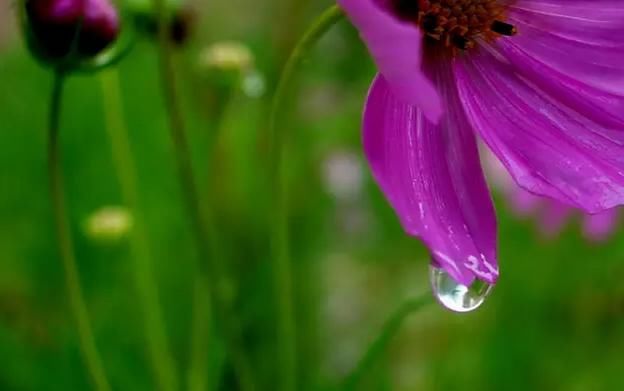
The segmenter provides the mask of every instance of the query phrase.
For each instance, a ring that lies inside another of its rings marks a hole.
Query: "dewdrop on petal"
[[[92,240],[103,243],[113,243],[118,242],[126,237],[130,232],[134,224],[132,214],[127,208],[120,206],[106,206],[97,210],[88,217],[85,223],[85,227],[86,235]]]

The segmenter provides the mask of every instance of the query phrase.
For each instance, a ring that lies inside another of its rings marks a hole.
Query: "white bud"
[[[243,73],[253,68],[254,62],[253,56],[249,48],[240,42],[232,41],[221,41],[213,44],[204,49],[200,54],[199,59],[199,64],[202,69],[206,70],[229,71],[235,71]]]
[[[127,208],[120,206],[106,206],[97,210],[88,217],[85,224],[85,229],[87,236],[94,240],[101,242],[111,243],[119,241],[128,235],[133,226],[133,216]]]

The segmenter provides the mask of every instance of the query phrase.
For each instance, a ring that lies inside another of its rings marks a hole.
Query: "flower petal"
[[[443,268],[457,281],[463,284],[470,284],[476,277],[493,284],[498,276],[496,261],[496,221],[490,196],[483,177],[474,134],[468,126],[455,93],[450,72],[439,78],[442,91],[448,91],[448,109],[438,125],[425,121],[423,111],[396,99],[389,84],[383,76],[377,76],[371,88],[364,113],[364,148],[375,178],[398,215],[404,228],[409,234],[420,237],[430,249],[435,263]]]
[[[624,203],[624,130],[607,127],[586,116],[588,107],[581,112],[573,110],[565,104],[574,101],[569,97],[562,99],[554,94],[556,90],[547,91],[535,83],[528,82],[493,46],[467,56],[461,61],[454,61],[458,90],[470,122],[510,172],[520,186],[534,193],[551,197],[591,213],[595,213]]]
[[[624,129],[624,86],[619,94],[607,91],[582,80],[566,75],[551,65],[541,61],[516,44],[514,40],[502,40],[497,46],[501,52],[514,67],[516,71],[545,92],[554,97],[574,111],[604,126],[609,127]],[[620,72],[624,77],[624,65]]]
[[[619,37],[624,33],[624,2],[615,2],[608,0],[580,1],[568,0],[564,1],[549,0],[535,1],[526,0],[511,6],[509,17],[511,21],[518,29],[519,33],[511,39],[502,39],[496,42],[501,51],[522,75],[552,95],[557,97],[572,109],[605,126],[624,128],[624,44]]]
[[[509,17],[534,26],[544,32],[575,41],[610,46],[623,46],[616,36],[624,30],[622,23],[624,16],[624,4],[619,0],[522,0],[509,4]]]
[[[442,107],[439,96],[433,84],[423,73],[421,69],[422,57],[422,33],[416,25],[401,21],[378,3],[372,0],[338,0],[338,4],[345,10],[349,18],[359,31],[380,72],[389,83],[397,97],[422,109],[424,114],[430,121],[437,123],[442,113]]]
[[[519,187],[510,175],[506,168],[490,150],[483,146],[480,150],[481,161],[486,173],[486,178],[488,182],[493,188],[501,191],[508,199],[514,213],[521,217],[533,215],[543,202],[545,198],[536,196]]]
[[[616,228],[618,220],[618,211],[616,207],[598,214],[592,215],[586,215],[584,221],[583,225],[585,237],[590,240],[597,242],[607,240]]]
[[[624,94],[624,70],[622,66],[624,59],[624,43],[620,38],[624,32],[624,2],[617,0],[569,1],[532,1],[527,0],[510,5],[509,19],[518,27],[519,34],[511,40],[533,57],[562,73],[588,84],[619,95]]]
[[[575,209],[563,203],[548,199],[542,199],[543,205],[543,209],[539,211],[538,218],[540,224],[539,228],[542,233],[548,237],[552,238],[556,236],[564,229],[565,225],[574,212]]]

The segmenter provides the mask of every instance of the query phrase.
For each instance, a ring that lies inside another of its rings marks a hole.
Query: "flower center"
[[[425,41],[430,49],[437,49],[445,53],[456,54],[458,50],[465,50],[475,47],[479,38],[490,41],[503,35],[510,36],[516,34],[516,28],[512,25],[504,22],[505,7],[496,0],[392,0],[395,10],[401,19],[414,22],[421,28],[425,35]]]

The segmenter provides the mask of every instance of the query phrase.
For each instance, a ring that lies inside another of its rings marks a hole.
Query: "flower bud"
[[[63,60],[80,60],[94,57],[115,41],[119,33],[120,25],[118,14],[114,6],[107,0],[26,0],[25,5],[27,29],[30,40],[31,48],[37,56],[46,61],[55,62]]]
[[[215,43],[209,46],[202,51],[199,58],[200,67],[208,71],[216,70],[219,71],[232,71],[240,73],[244,73],[253,67],[254,59],[252,54],[248,47],[241,43],[234,41],[224,41]]]
[[[118,206],[107,206],[99,209],[89,216],[85,222],[84,228],[88,237],[95,241],[102,243],[107,243],[111,244],[119,241],[128,235],[132,228],[134,222],[133,217],[130,211],[124,207]]]
[[[234,41],[224,41],[214,43],[200,51],[198,58],[198,70],[203,78],[210,84],[213,89],[218,89],[224,91],[238,90],[242,87],[246,77],[255,71],[254,60],[253,54],[247,46],[242,43]]]
[[[169,32],[170,38],[175,44],[180,46],[184,44],[192,33],[192,28],[194,24],[194,16],[192,11],[189,7],[189,9],[183,9],[179,10],[174,14],[170,24]]]
[[[167,23],[167,31],[170,41],[177,46],[183,46],[192,34],[195,21],[196,11],[188,4],[181,0],[164,0],[164,11],[166,15]],[[136,29],[147,37],[154,40],[158,39],[158,17],[152,0],[127,0],[127,9],[133,17]]]

